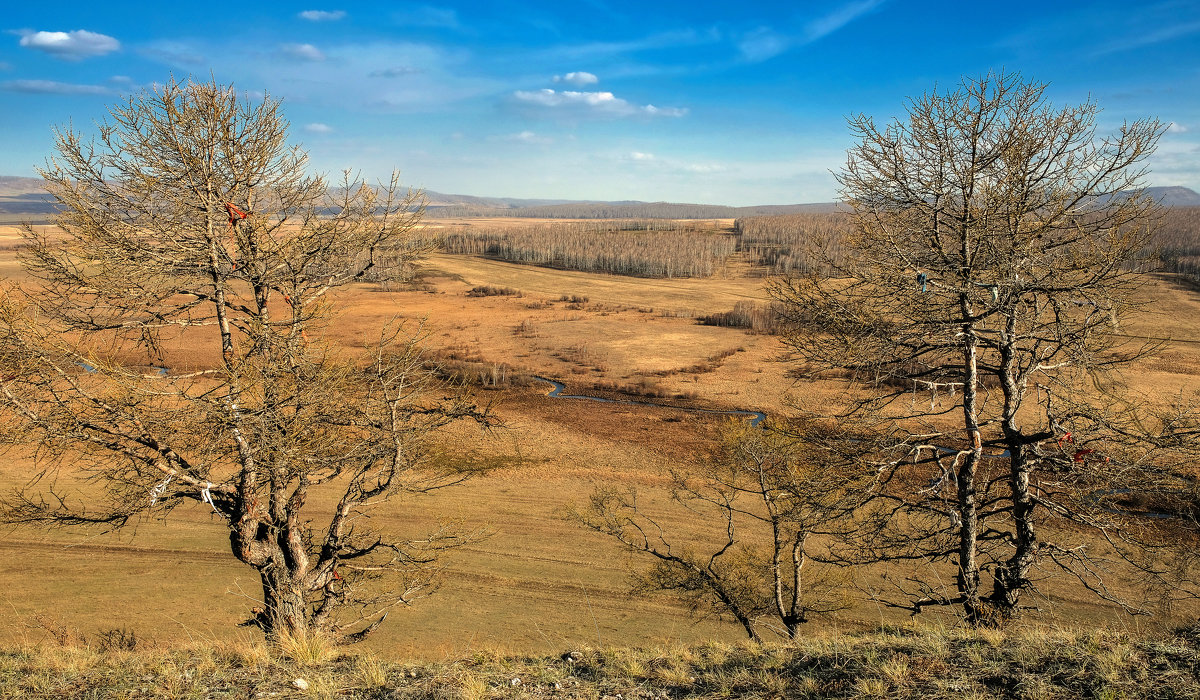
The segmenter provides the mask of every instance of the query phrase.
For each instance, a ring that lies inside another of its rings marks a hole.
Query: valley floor
[[[663,490],[669,469],[694,463],[712,447],[711,437],[728,417],[662,408],[549,399],[546,385],[526,378],[536,374],[563,381],[571,392],[634,391],[641,399],[669,404],[778,413],[787,410],[789,395],[817,402],[837,391],[835,383],[794,384],[777,337],[697,324],[696,316],[729,310],[738,300],[766,300],[761,278],[738,271],[703,280],[650,280],[518,266],[477,258],[436,255],[429,260],[418,289],[387,291],[363,284],[340,297],[341,317],[326,333],[327,341],[350,351],[377,336],[381,325],[398,319],[427,335],[426,346],[448,366],[504,380],[476,391],[480,401],[491,402],[505,426],[486,436],[448,435],[449,442],[466,443],[496,470],[456,488],[422,498],[393,501],[379,523],[415,533],[440,519],[461,519],[491,535],[451,557],[441,590],[407,610],[397,611],[368,645],[377,654],[426,660],[469,658],[479,650],[524,654],[616,645],[671,647],[709,641],[732,644],[744,636],[736,625],[710,619],[697,622],[674,598],[629,596],[629,571],[643,564],[609,542],[563,519],[564,506],[584,500],[598,486],[638,487],[668,523],[703,539],[689,512],[673,508]],[[246,618],[258,592],[257,574],[231,559],[224,525],[200,508],[181,508],[167,522],[145,521],[131,534],[96,536],[13,528],[0,543],[0,603],[9,610],[0,623],[0,640],[10,644],[41,642],[65,630],[91,638],[108,630],[125,629],[147,641],[168,646],[184,641],[234,645],[254,636],[235,624]],[[1151,287],[1153,314],[1124,332],[1173,339],[1160,358],[1140,366],[1134,390],[1151,399],[1178,396],[1193,402],[1200,387],[1200,294],[1160,278]],[[1056,625],[1139,625],[1112,608],[1048,582],[1037,603]],[[809,624],[816,637],[905,622],[906,614],[866,603]],[[672,695],[717,694],[719,684],[653,686],[656,663],[645,657],[646,672],[628,675],[631,689],[644,682]],[[183,339],[170,350],[174,370],[210,364],[215,350]],[[34,471],[31,462],[11,454],[0,461],[0,489],[22,485]],[[521,295],[470,297],[465,292],[481,284],[512,288]],[[616,662],[597,651],[587,663],[607,667]],[[804,667],[806,652],[787,652],[793,668]],[[1001,652],[987,643],[969,643],[985,656]],[[862,571],[858,583],[879,577],[880,571]],[[20,277],[3,257],[0,272]],[[1189,641],[1180,653],[1195,654]]]

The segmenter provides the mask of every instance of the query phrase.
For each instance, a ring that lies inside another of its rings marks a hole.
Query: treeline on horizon
[[[453,230],[443,236],[441,246],[445,252],[489,257],[507,261],[573,270],[633,276],[670,278],[711,276],[737,249],[734,237],[717,229],[717,223],[705,221],[620,220],[607,221],[536,224],[525,226],[475,226]]]
[[[838,209],[838,204],[818,204],[766,205],[739,207],[716,205],[656,202],[579,202],[550,205],[517,207],[494,207],[475,204],[432,204],[426,208],[431,216],[450,218],[499,217],[553,219],[729,219],[750,216],[790,214],[809,212],[831,212]]]
[[[573,270],[633,276],[671,278],[713,276],[737,253],[759,274],[779,274],[820,272],[820,265],[811,262],[819,257],[811,250],[815,241],[826,241],[825,252],[837,256],[837,248],[851,224],[845,213],[795,213],[735,219],[733,229],[723,228],[719,221],[654,219],[625,219],[515,225],[471,225],[452,228],[441,237],[441,250],[450,253],[482,256],[512,262]]]
[[[853,224],[848,213],[808,212],[737,218],[729,230],[716,221],[651,218],[539,223],[512,226],[472,225],[451,228],[442,238],[441,247],[445,252],[489,257],[505,261],[581,271],[633,276],[671,278],[712,276],[725,267],[735,254],[762,275],[822,274],[828,260],[838,261],[842,242]],[[1165,209],[1145,256],[1158,258],[1157,269],[1200,281],[1200,207],[1173,207]]]
[[[1175,273],[1194,281],[1200,281],[1200,207],[1174,207],[1165,210],[1154,239],[1155,252],[1159,260],[1159,269],[1164,272]]]

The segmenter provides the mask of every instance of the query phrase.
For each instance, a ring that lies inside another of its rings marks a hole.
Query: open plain
[[[479,402],[491,405],[504,426],[486,435],[449,432],[443,441],[493,469],[456,488],[388,504],[375,515],[381,526],[417,533],[439,519],[460,519],[488,536],[450,555],[438,593],[393,615],[368,644],[379,650],[416,658],[453,658],[478,648],[544,653],[580,645],[655,645],[743,637],[740,628],[725,621],[695,620],[681,604],[666,596],[632,597],[628,574],[644,565],[613,543],[564,519],[564,509],[600,487],[637,487],[670,525],[700,541],[707,536],[702,523],[668,500],[667,473],[703,460],[721,423],[740,418],[681,410],[686,407],[785,413],[791,396],[816,401],[837,391],[837,382],[795,383],[779,337],[697,323],[700,316],[728,311],[739,301],[767,302],[763,271],[736,257],[710,278],[662,279],[595,274],[508,263],[481,257],[435,254],[425,260],[413,284],[399,289],[364,283],[337,293],[338,317],[318,341],[352,354],[394,322],[422,335],[430,357],[471,384]],[[257,634],[237,627],[255,603],[257,576],[230,556],[225,526],[201,507],[183,507],[164,521],[144,521],[134,531],[112,535],[13,528],[0,543],[3,616],[0,639],[29,641],[73,632],[85,635],[120,628],[157,641],[224,640]],[[1132,338],[1167,339],[1161,353],[1127,372],[1131,391],[1153,401],[1195,401],[1200,388],[1200,291],[1169,276],[1154,276],[1144,290],[1147,312],[1121,330]],[[1083,620],[1136,627],[1149,624],[1048,580],[1038,601],[1046,620],[1069,625]],[[849,610],[809,623],[811,631],[863,629],[906,616],[862,601]],[[168,346],[168,363],[174,372],[211,366],[217,350],[183,337]],[[549,398],[541,376],[563,382],[570,392],[659,403],[662,407]],[[26,483],[35,469],[30,459],[11,452],[0,461],[0,489]],[[15,227],[0,228],[0,276],[20,282]],[[483,286],[506,292],[478,297],[470,292]],[[714,235],[729,235],[726,222],[714,222]],[[861,582],[882,572],[868,569],[855,572]]]

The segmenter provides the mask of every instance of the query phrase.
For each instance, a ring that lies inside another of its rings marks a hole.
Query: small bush
[[[537,337],[538,333],[537,334],[536,324],[530,319],[524,319],[514,329],[514,334],[519,337]]]
[[[122,628],[114,628],[99,633],[96,637],[96,643],[101,651],[133,651],[138,648],[141,642],[133,630]]]
[[[517,289],[506,287],[499,287],[491,285],[479,285],[466,292],[466,296],[471,297],[510,296],[523,297],[523,292]]]

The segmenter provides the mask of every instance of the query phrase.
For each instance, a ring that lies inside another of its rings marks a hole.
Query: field
[[[479,400],[492,403],[505,426],[473,444],[479,455],[503,467],[463,486],[411,501],[399,501],[381,518],[391,528],[418,530],[437,518],[461,518],[491,535],[450,557],[443,589],[408,610],[398,611],[369,643],[378,652],[428,659],[455,658],[479,647],[533,654],[576,646],[647,645],[740,639],[740,627],[713,620],[697,622],[670,597],[634,598],[628,594],[628,569],[639,564],[615,545],[562,519],[563,508],[602,485],[636,485],[669,512],[662,486],[668,469],[698,460],[710,447],[711,434],[729,417],[683,411],[669,405],[776,413],[786,410],[789,393],[814,399],[837,389],[830,383],[793,384],[777,337],[697,323],[699,317],[729,311],[740,301],[766,302],[762,276],[745,261],[728,264],[708,278],[637,278],[535,267],[470,256],[436,254],[427,259],[412,288],[390,290],[364,284],[339,293],[340,315],[324,339],[350,353],[396,319],[426,335],[429,353],[476,384]],[[121,627],[162,642],[235,639],[253,634],[238,628],[257,595],[257,574],[232,559],[222,524],[199,508],[183,508],[167,522],[143,522],[131,534],[96,536],[13,528],[3,539],[1,640],[35,640],[73,630],[86,635]],[[1133,337],[1170,338],[1162,354],[1131,371],[1135,391],[1151,400],[1194,399],[1200,388],[1200,295],[1188,284],[1163,276],[1154,278],[1146,291],[1149,313],[1122,330]],[[1051,585],[1042,604],[1057,623],[1108,622],[1132,627],[1144,624]],[[813,631],[863,629],[904,616],[866,603],[810,625]],[[561,380],[570,391],[615,396],[622,392],[667,405],[661,408],[547,398],[548,386],[533,375]],[[172,368],[202,367],[212,362],[216,348],[180,341],[170,350]],[[0,487],[19,485],[31,474],[31,463],[13,454],[0,463]],[[11,228],[0,227],[0,276],[19,280]],[[667,521],[701,539],[687,512],[672,511]]]

